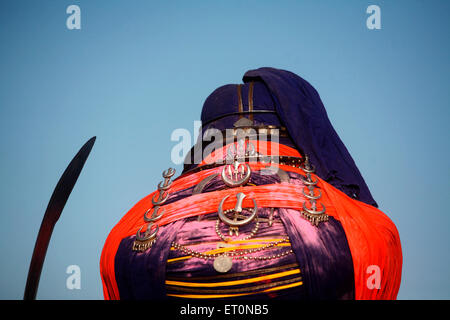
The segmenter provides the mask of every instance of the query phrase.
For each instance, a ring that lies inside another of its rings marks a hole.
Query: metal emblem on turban
[[[166,191],[171,187],[172,182],[170,181],[172,177],[175,173],[175,169],[171,168],[168,168],[170,169],[164,171],[162,175],[164,179],[164,181],[162,181],[158,184],[158,188],[159,192],[158,196],[155,200],[156,194],[154,195],[152,199],[152,203],[154,206],[158,206],[164,203],[167,199],[169,195],[170,194]]]
[[[250,166],[246,163],[241,163],[236,160],[231,164],[227,165],[223,168],[221,176],[223,181],[226,185],[230,187],[234,187],[241,186],[245,184],[249,181],[251,174],[251,170]]]
[[[251,168],[247,163],[239,162],[239,158],[245,159],[245,157],[252,156],[255,154],[255,148],[252,143],[248,142],[243,139],[239,139],[237,142],[237,148],[234,144],[228,148],[227,153],[227,161],[233,159],[233,163],[227,165],[223,168],[221,176],[224,183],[229,187],[235,187],[245,185],[249,181],[251,174]]]
[[[158,189],[159,193],[155,193],[151,200],[153,207],[145,211],[144,216],[144,220],[147,224],[146,232],[142,233],[143,226],[137,231],[135,239],[133,243],[132,250],[135,251],[142,252],[148,249],[155,243],[159,228],[157,221],[161,219],[164,214],[164,208],[161,207],[167,200],[169,196],[169,190],[172,184],[171,178],[172,178],[176,171],[172,167],[162,173],[164,180],[158,184]],[[148,216],[153,208],[153,211],[150,217]]]
[[[237,142],[237,146],[236,144],[232,144],[227,150],[227,157],[226,155],[227,160],[231,160],[233,159],[249,157],[258,155],[258,154],[255,147],[252,142],[251,142],[246,139],[242,138],[238,138]]]
[[[237,236],[239,233],[239,227],[246,225],[254,220],[257,216],[257,205],[255,200],[253,198],[253,208],[249,209],[245,209],[245,211],[250,211],[250,215],[243,215],[244,208],[242,206],[243,201],[246,196],[244,193],[240,192],[236,195],[237,201],[234,209],[223,210],[223,205],[227,198],[228,199],[229,195],[225,196],[221,201],[219,205],[218,212],[219,219],[227,225],[229,226],[229,235],[232,236],[234,232]],[[226,215],[230,213],[234,213],[231,218]]]

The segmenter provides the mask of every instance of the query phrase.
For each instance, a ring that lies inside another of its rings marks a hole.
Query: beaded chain
[[[236,251],[239,249],[232,249],[226,253],[212,253],[208,254],[193,250],[183,245],[179,244],[175,242],[172,242],[172,247],[194,257],[206,260],[214,259],[220,256],[226,255],[231,258],[238,260],[267,260],[279,258],[287,255],[293,253],[292,249],[283,252],[275,255],[263,256],[248,256],[246,255],[262,251],[267,249],[272,248],[281,243],[289,242],[289,237],[287,237],[282,239],[268,244],[264,246],[259,248],[247,249]]]
[[[250,233],[250,234],[238,240],[244,241],[248,240],[254,236],[257,232],[259,228],[259,222],[260,221],[256,220],[255,226]],[[227,238],[223,235],[219,229],[219,223],[220,223],[219,219],[216,220],[215,229],[216,233],[224,242],[228,242],[229,240],[229,238]]]

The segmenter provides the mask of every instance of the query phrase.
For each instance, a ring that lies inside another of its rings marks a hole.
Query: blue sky
[[[169,139],[174,129],[185,128],[193,132],[193,120],[198,120],[204,99],[216,88],[227,83],[239,83],[246,70],[266,66],[291,70],[307,80],[319,91],[333,125],[355,160],[380,207],[397,225],[402,242],[404,261],[400,299],[450,299],[448,210],[449,184],[449,91],[449,1],[254,1],[40,1],[0,1],[0,178],[0,233],[0,299],[22,299],[29,263],[40,222],[54,187],[66,166],[84,142],[95,134],[97,141],[54,231],[45,262],[38,294],[39,299],[103,299],[98,260],[104,242],[112,227],[135,202],[154,190],[163,170],[171,166],[170,152],[175,143]],[[81,266],[81,290],[67,290],[66,285],[66,267],[73,264]],[[81,30],[68,30],[66,8],[74,3],[81,8]],[[373,3],[381,8],[381,30],[368,30],[366,8]]]

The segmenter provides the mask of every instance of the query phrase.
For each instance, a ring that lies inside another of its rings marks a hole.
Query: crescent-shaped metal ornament
[[[316,200],[321,198],[322,194],[320,190],[318,190],[319,194],[317,196],[308,194],[303,190],[305,190],[303,187],[302,192],[303,194],[307,199],[312,200]]]
[[[303,203],[303,207],[304,211],[305,211],[310,214],[313,215],[320,215],[325,213],[326,211],[325,205],[321,204],[323,208],[322,210],[318,211],[310,209],[309,209],[306,207],[306,203]]]
[[[175,174],[176,170],[174,168],[170,168],[166,170],[162,173],[163,178],[169,179]]]
[[[168,199],[169,195],[169,193],[162,190],[160,190],[158,197],[159,198],[155,200],[156,193],[152,198],[152,203],[154,206],[158,206],[162,204]]]
[[[164,181],[160,181],[158,184],[158,190],[166,191],[171,188],[172,182],[170,180],[166,180]]]
[[[142,230],[144,226],[143,226],[137,231],[136,236],[136,240],[141,241],[146,241],[153,238],[157,235],[159,228],[159,227],[157,224],[155,229],[151,234],[150,232],[151,228],[153,225],[151,222],[148,226],[147,224],[147,229],[145,232],[143,236],[142,237],[141,230]]]
[[[256,201],[252,198],[254,206],[252,210],[253,211],[251,215],[248,218],[237,221],[234,220],[227,217],[224,213],[223,209],[223,205],[225,201],[229,196],[230,195],[226,195],[221,201],[219,205],[218,212],[219,219],[226,224],[233,227],[238,227],[243,226],[249,223],[256,217],[257,213],[257,206]]]
[[[210,175],[205,178],[199,183],[195,186],[192,193],[193,195],[202,193],[204,188],[206,187],[206,185],[216,177],[217,177],[218,173],[217,173]]]
[[[302,166],[300,166],[300,170],[301,169],[306,173],[314,173],[315,171],[315,166],[311,164],[308,166],[310,167],[306,166],[308,167]]]
[[[236,162],[234,164],[230,165],[226,165],[222,170],[221,176],[224,183],[229,187],[236,187],[241,186],[247,183],[249,180],[251,176],[251,170],[250,166],[246,163],[242,163]],[[241,178],[236,180],[233,180],[233,174],[237,175],[239,174],[243,174],[245,175]],[[245,172],[239,172],[239,168],[244,168],[243,171]],[[229,171],[229,175],[227,175],[227,171]],[[234,168],[234,171],[230,171],[233,170]],[[245,166],[243,167],[240,166]]]
[[[308,181],[310,180],[306,180],[302,178],[301,177],[302,182],[306,185],[309,186],[313,186],[317,184],[319,181],[317,177],[315,180]]]
[[[154,210],[150,218],[147,216],[151,209],[149,209],[145,212],[144,217],[144,221],[147,222],[154,222],[158,220],[163,216],[164,212],[164,208],[161,208],[160,206],[156,206],[153,208]],[[157,213],[160,212],[159,214]]]

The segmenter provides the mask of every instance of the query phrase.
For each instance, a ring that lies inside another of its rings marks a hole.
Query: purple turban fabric
[[[254,113],[254,125],[280,125],[286,127],[289,135],[288,139],[280,139],[280,143],[296,148],[300,153],[308,155],[311,163],[315,166],[317,175],[327,182],[351,197],[376,207],[377,205],[352,157],[334,129],[328,117],[324,106],[317,91],[305,80],[291,72],[273,68],[265,67],[245,72],[243,79],[244,83],[241,88],[244,110],[248,110],[248,99],[249,83],[254,82],[253,97],[254,110],[265,110],[265,113]],[[237,84],[229,84],[218,88],[207,98],[202,109],[201,118],[203,125],[202,134],[211,127],[221,130],[232,127],[239,118]],[[185,165],[185,171],[189,169],[194,165]],[[192,159],[192,154],[186,157]]]

